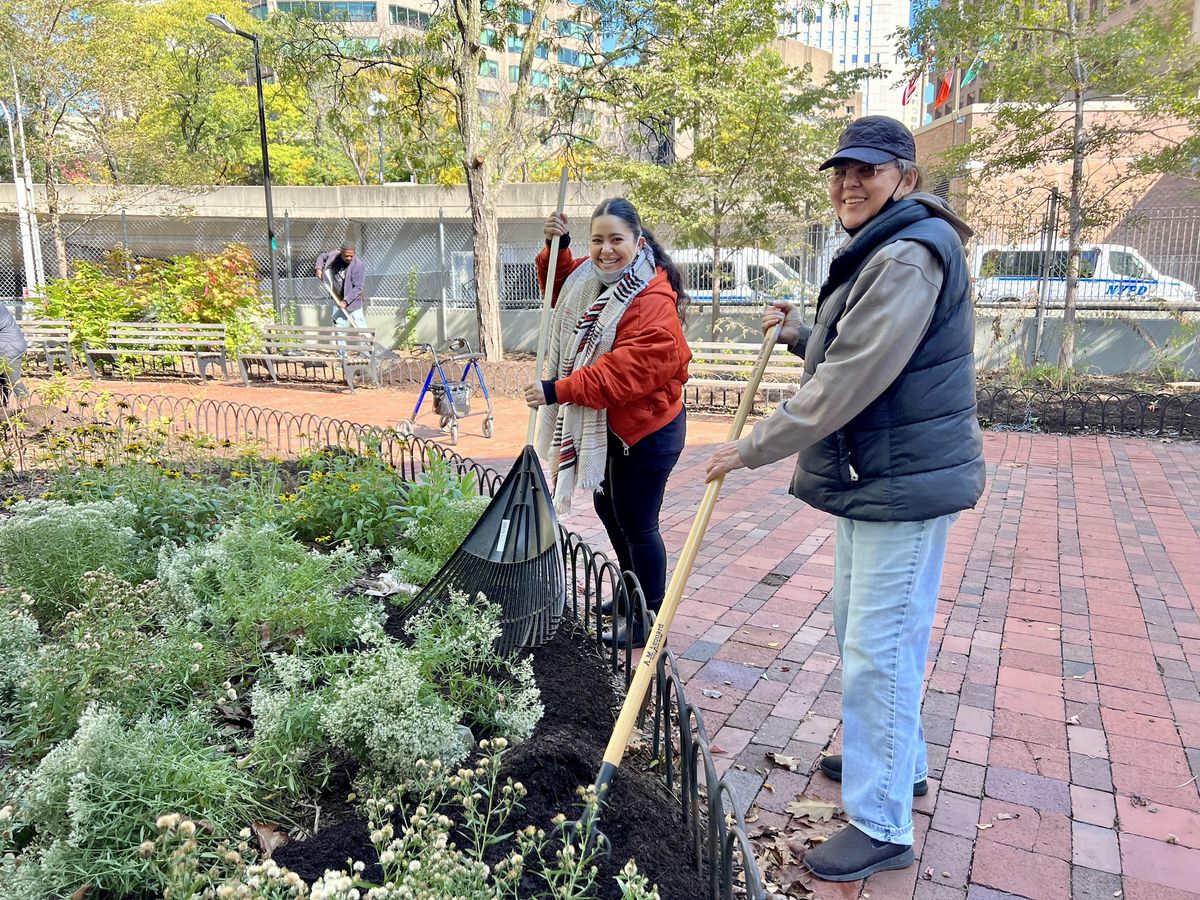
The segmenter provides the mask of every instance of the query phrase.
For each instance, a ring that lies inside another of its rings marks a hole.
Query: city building
[[[262,19],[274,13],[294,14],[342,24],[348,38],[359,42],[368,52],[398,37],[428,30],[436,7],[432,0],[252,0],[247,4],[251,14]],[[595,18],[577,3],[552,0],[539,29],[545,40],[536,48],[531,85],[535,88],[550,88],[553,78],[569,79],[571,71],[592,65],[592,53],[599,49],[600,41],[590,20]],[[498,102],[511,84],[518,80],[520,56],[524,46],[523,38],[510,35],[503,40],[494,30],[484,29],[482,38],[487,58],[481,65],[480,95],[485,103]],[[512,13],[513,21],[520,26],[532,25],[532,10],[524,9]]]
[[[898,58],[894,37],[896,30],[910,24],[914,0],[836,0],[817,7],[794,7],[781,27],[784,37],[828,51],[834,71],[844,71],[867,66],[883,66],[883,77],[865,79],[861,86],[858,112],[862,115],[886,115],[903,121],[911,127],[918,126],[919,103],[902,103],[904,87],[898,84],[903,78],[904,62]]]

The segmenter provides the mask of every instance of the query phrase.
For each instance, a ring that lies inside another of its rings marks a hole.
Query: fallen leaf
[[[713,755],[726,755],[728,751],[717,743],[709,743],[709,752]]]
[[[982,831],[983,830],[989,829],[994,826],[990,823],[977,823],[976,826],[977,829]]]
[[[769,647],[774,648],[779,646],[779,642],[770,642],[766,645]]]
[[[815,822],[827,822],[840,811],[837,805],[821,799],[804,794],[798,794],[796,798],[788,803],[786,807],[794,818],[807,818]]]
[[[999,813],[994,818],[999,821],[1013,820],[1020,818],[1019,814],[1003,813]]]
[[[923,877],[927,880],[932,880],[933,875],[934,871],[932,867],[928,867],[923,874]]]
[[[1066,725],[1080,725],[1080,720],[1078,715],[1071,715],[1066,721]]]
[[[765,755],[775,763],[775,764],[793,772],[799,771],[802,766],[802,762],[799,758],[785,755],[778,752],[769,752]]]
[[[1168,834],[1166,837],[1166,842],[1169,844],[1178,844],[1178,837],[1174,834]]]
[[[762,788],[772,793],[774,792],[774,788],[772,783],[768,782],[763,782]]]
[[[275,849],[287,842],[287,834],[275,825],[268,823],[253,823],[251,827],[260,848],[262,859],[270,859]]]
[[[723,696],[722,692],[718,691],[714,689],[705,689],[701,692],[703,696],[713,699],[719,698]]]
[[[71,896],[71,900],[82,900],[91,890],[92,886],[90,883],[86,883],[77,888],[76,890]]]
[[[950,872],[944,870],[941,874],[943,878],[947,878],[947,879],[952,877]]]

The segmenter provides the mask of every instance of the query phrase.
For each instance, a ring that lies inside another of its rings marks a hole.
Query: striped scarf
[[[654,276],[656,269],[653,253],[647,244],[640,249],[621,279],[607,288],[596,276],[594,267],[590,260],[579,265],[565,281],[553,312],[547,356],[547,372],[553,379],[563,379],[578,369],[593,363],[612,348],[618,325],[627,308]],[[593,409],[569,403],[541,407],[536,448],[549,467],[555,510],[561,516],[569,515],[575,488],[596,491],[604,477],[607,448],[607,412],[603,409]]]

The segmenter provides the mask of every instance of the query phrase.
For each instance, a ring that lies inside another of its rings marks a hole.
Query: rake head
[[[446,602],[452,589],[474,596],[479,592],[501,608],[501,633],[496,650],[504,654],[539,646],[553,637],[562,618],[566,596],[566,581],[560,531],[542,469],[532,447],[526,446],[474,528],[434,578],[401,610],[402,623],[430,602]]]

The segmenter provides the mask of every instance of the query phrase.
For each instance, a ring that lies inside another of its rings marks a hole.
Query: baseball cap
[[[840,136],[834,154],[818,168],[824,170],[843,160],[852,160],[870,164],[881,164],[897,159],[916,161],[915,139],[909,129],[900,121],[884,116],[866,116],[851,122]]]

